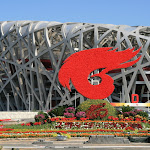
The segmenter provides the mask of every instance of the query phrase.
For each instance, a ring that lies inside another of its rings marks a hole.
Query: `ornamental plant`
[[[139,115],[143,117],[144,119],[144,116],[147,120],[148,116],[148,113],[140,110],[139,112],[137,109],[137,115]]]
[[[86,117],[86,113],[82,111],[78,112],[76,114],[77,119],[84,118]]]
[[[40,115],[35,115],[35,117],[34,118],[36,122],[41,122],[45,120],[45,118],[44,114],[38,114]]]
[[[114,122],[110,121],[81,121],[83,122],[79,121],[70,121],[64,122],[60,121],[60,122],[58,121],[57,123],[56,121],[54,125],[56,129],[60,129],[71,130],[74,132],[78,132],[76,131],[80,129],[85,130],[86,130],[87,133],[90,130],[88,129],[93,129],[100,130],[100,131],[104,129],[113,130],[119,129],[120,130],[125,129],[127,127],[131,127],[135,129],[139,129],[138,130],[142,129],[142,123],[140,122],[138,123],[130,121],[112,121]],[[80,130],[79,132],[81,132]]]
[[[124,106],[123,105],[121,114],[118,115],[120,119],[120,115],[122,114],[125,120],[126,117],[132,118],[136,121],[141,121],[139,120],[143,121],[148,119],[148,113],[142,110],[133,109],[135,108],[133,107],[128,106]]]
[[[126,127],[125,130],[128,131],[134,131],[136,130],[132,127]]]
[[[24,125],[29,126],[33,126],[33,123],[31,122],[27,123]]]
[[[52,117],[61,116],[63,116],[66,108],[69,106],[67,105],[63,105],[65,106],[58,106],[57,108],[49,110],[48,112],[47,110],[48,115]]]
[[[87,113],[91,106],[92,105],[98,105],[97,107],[100,107],[99,104],[101,104],[105,103],[105,105],[103,105],[103,107],[95,109],[95,111],[94,109],[95,113],[99,111],[99,109],[101,109],[103,110],[98,113],[101,115],[105,115],[101,117],[100,116],[95,119],[106,120],[107,120],[109,116],[117,117],[116,113],[117,115],[117,113],[116,109],[106,100],[99,99],[95,100],[89,99],[80,104],[77,108],[77,112],[78,112],[82,111]],[[88,116],[87,117],[90,119]],[[97,106],[93,106],[95,107]],[[91,111],[92,113],[92,110]]]
[[[72,113],[66,112],[65,114],[64,112],[64,117],[69,118],[73,118],[74,116],[74,114]]]
[[[110,117],[109,115],[108,120],[113,121],[118,121],[119,119],[119,118],[111,116]]]
[[[137,113],[133,111],[128,111],[130,112],[123,112],[123,116],[125,117],[129,117],[130,116],[135,117],[136,114],[137,116]]]
[[[124,113],[125,112],[129,112],[134,110],[134,107],[130,107],[129,105],[125,106],[122,106],[122,112]]]
[[[39,110],[38,115],[41,114],[43,114],[47,120],[48,117],[48,114],[42,111],[40,111]]]
[[[74,115],[75,111],[75,108],[73,107],[69,107],[65,109],[66,114],[68,112],[69,113],[73,113]]]
[[[102,118],[106,117],[107,113],[108,115],[108,110],[106,109],[102,109],[102,107],[103,107],[107,104],[103,103],[101,103],[97,105],[91,105],[90,107],[86,112],[87,117],[90,119],[104,119]]]
[[[41,122],[35,122],[34,125],[41,125]]]

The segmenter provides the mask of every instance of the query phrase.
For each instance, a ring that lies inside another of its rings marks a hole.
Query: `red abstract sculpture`
[[[113,80],[110,76],[106,74],[109,71],[116,69],[122,68],[126,68],[133,65],[134,64],[139,61],[140,57],[133,61],[127,62],[128,61],[138,54],[141,48],[137,49],[139,50],[134,51],[134,48],[130,49],[130,48],[126,50],[117,52],[116,49],[112,50],[111,51],[112,47],[105,47],[101,48],[97,48],[85,50],[78,52],[73,54],[65,60],[63,65],[60,70],[58,76],[59,81],[63,87],[66,87],[71,91],[69,83],[71,79],[72,83],[78,92],[84,96],[91,99],[103,99],[111,95],[114,90]],[[101,69],[99,68],[104,68],[99,74],[95,74],[90,77],[94,77],[96,76],[101,78],[101,83],[98,85],[94,85],[90,84],[88,80],[88,75],[89,77],[90,73],[97,69]]]

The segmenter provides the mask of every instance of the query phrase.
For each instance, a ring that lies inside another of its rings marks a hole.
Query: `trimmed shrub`
[[[35,115],[34,120],[35,118],[35,122],[40,122],[44,121],[45,117],[43,114],[39,114],[41,115]]]
[[[139,115],[143,117],[148,118],[148,113],[143,111],[137,111],[137,115]]]
[[[81,118],[85,118],[86,117],[86,113],[82,111],[76,113],[76,116],[79,120]]]
[[[106,100],[102,100],[100,99],[94,100],[91,99],[87,100],[80,104],[77,108],[77,112],[83,111],[86,112],[88,111],[88,108],[89,110],[92,104],[93,106],[96,105],[101,105],[105,103],[106,104],[102,106],[104,107],[97,107],[97,110],[96,112],[100,112],[98,110],[101,109],[106,110],[107,108],[108,112],[107,115],[103,117],[97,117],[97,119],[103,120],[107,120],[108,116],[112,116],[116,117],[117,112],[115,108]],[[101,115],[105,114],[102,112],[102,113],[100,111]]]
[[[122,113],[123,117],[133,117],[135,121],[136,119],[136,121],[143,120],[147,120],[148,118],[148,113],[142,110],[138,110],[133,107],[127,106],[123,106],[122,109]]]
[[[54,117],[59,116],[63,116],[66,108],[69,106],[67,105],[63,105],[65,106],[59,106],[56,108],[48,111],[46,112],[50,115],[48,116]]]
[[[66,112],[65,114],[64,112],[64,117],[69,118],[73,118],[74,116],[74,114],[72,113]]]
[[[86,114],[87,118],[92,119],[96,119],[100,120],[107,116],[108,112],[108,110],[106,107],[104,110],[104,106],[107,104],[105,103],[101,103],[97,105],[91,105],[89,109],[86,111]]]
[[[123,114],[125,112],[129,112],[134,110],[134,107],[130,107],[129,105],[127,106],[123,106],[122,109]]]
[[[74,115],[75,111],[75,108],[73,107],[69,107],[65,109],[66,114],[68,112],[69,113],[73,113]]]
[[[35,118],[35,122],[45,122],[43,121],[48,119],[48,117],[47,113],[44,113],[43,111],[40,111],[40,113],[39,111],[37,115],[35,115],[34,120]]]
[[[134,117],[138,114],[137,113],[133,111],[128,111],[130,112],[124,112],[123,115],[125,117],[129,117],[130,116]]]

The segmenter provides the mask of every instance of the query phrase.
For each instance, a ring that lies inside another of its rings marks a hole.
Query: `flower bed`
[[[0,122],[5,121],[11,121],[11,119],[0,119]]]
[[[54,125],[54,128],[59,129],[77,129],[75,128],[80,129],[93,129],[97,128],[104,129],[125,129],[127,127],[132,127],[132,128],[141,130],[142,128],[142,126],[140,122],[130,121],[127,122],[123,121],[115,121],[117,122],[109,121],[56,121]]]
[[[25,132],[19,131],[13,131],[1,132],[0,134],[0,138],[20,138],[37,137],[52,137],[54,133],[59,133],[68,134],[73,137],[87,137],[91,135],[108,135],[125,136],[129,136],[129,134],[125,133],[127,132],[123,132],[126,130],[117,130],[101,129],[97,129],[91,130],[92,129],[88,130],[47,130],[43,131],[45,130],[40,131],[42,130],[24,131]],[[150,136],[150,133],[133,133],[133,131],[130,135],[130,136]]]
[[[7,128],[0,128],[0,131],[10,131],[15,129]]]
[[[126,133],[130,130],[131,136],[150,136],[150,133],[146,132],[142,132],[142,123],[137,121],[127,121],[129,122],[123,121],[94,121],[88,120],[84,121],[74,120],[59,120],[55,119],[57,120],[51,122],[53,125],[51,130],[45,129],[41,129],[31,128],[34,126],[36,127],[40,126],[39,127],[50,124],[48,123],[47,123],[43,125],[40,123],[33,123],[33,126],[28,126],[27,125],[28,129],[15,129],[12,131],[5,130],[6,128],[2,128],[5,129],[2,131],[0,133],[0,138],[28,138],[49,137],[53,137],[53,134],[60,133],[68,134],[72,137],[87,137],[91,135],[107,135],[126,136],[130,136]],[[141,130],[141,132],[138,132],[138,130]],[[24,127],[22,126],[20,125],[20,127]],[[136,132],[135,130],[136,128]]]
[[[122,112],[118,111],[117,113],[113,107],[105,107],[109,106],[108,102],[100,100],[102,102],[96,101],[98,103],[92,104],[94,102],[92,101],[88,101],[88,106],[85,111],[84,109],[86,105],[83,106],[78,110],[72,107],[66,107],[61,106],[46,113],[42,111],[38,112],[38,113],[35,117],[35,122],[24,123],[19,125],[10,125],[12,126],[6,125],[7,126],[0,125],[0,138],[18,138],[39,137],[52,137],[55,133],[55,135],[61,133],[68,134],[74,137],[86,137],[92,135],[105,135],[128,136],[142,136],[150,136],[150,130],[144,131],[148,128],[150,128],[150,120],[147,119],[147,114],[140,110],[133,110],[133,108],[127,107],[123,107]],[[109,111],[112,109],[114,111]]]

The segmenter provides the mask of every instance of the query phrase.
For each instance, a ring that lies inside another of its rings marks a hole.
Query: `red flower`
[[[130,121],[133,121],[133,118],[129,118]]]
[[[141,121],[141,119],[140,118],[136,118],[135,121]]]
[[[31,126],[31,124],[29,123],[27,123],[26,126]]]
[[[0,131],[5,131],[13,130],[15,129],[7,128],[2,128],[4,129],[0,129]],[[6,133],[7,132],[5,132],[5,133]]]
[[[84,121],[90,119],[88,118],[80,118],[81,121]]]
[[[24,126],[26,124],[22,123],[21,126]]]
[[[112,116],[108,116],[108,119],[112,119],[114,117]]]
[[[41,122],[35,122],[34,125],[41,125]]]
[[[55,121],[55,119],[53,118],[51,118],[51,121]]]
[[[59,119],[60,118],[55,118],[55,121],[58,121]]]
[[[70,118],[66,118],[66,120],[75,120],[76,118],[77,117],[74,117]]]
[[[115,121],[119,120],[119,118],[116,118],[112,116],[112,120]]]
[[[148,121],[144,120],[142,122],[146,123]]]
[[[125,130],[130,130],[135,131],[135,129],[131,127],[126,127]]]

